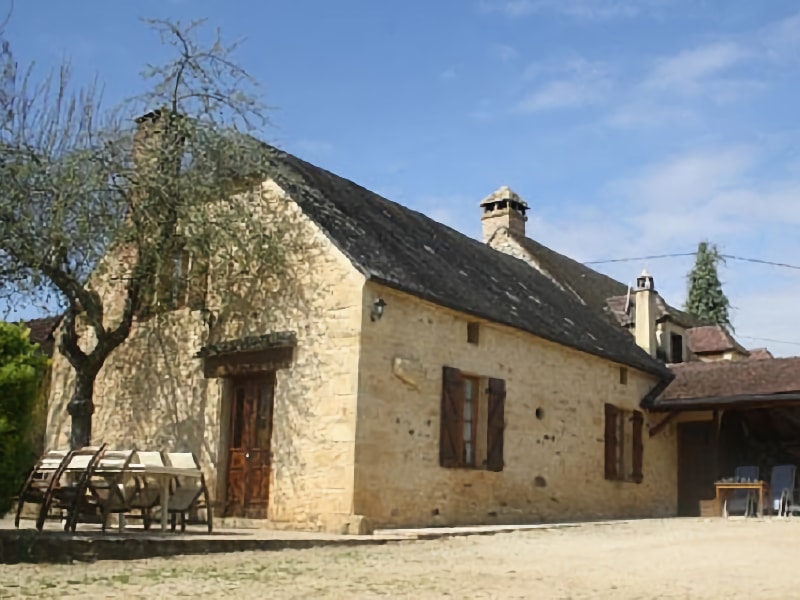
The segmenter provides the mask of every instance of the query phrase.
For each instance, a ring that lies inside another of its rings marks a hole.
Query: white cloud
[[[655,11],[669,4],[669,0],[481,0],[479,7],[485,12],[499,12],[511,18],[518,18],[533,14],[552,13],[561,14],[572,18],[590,20],[630,18]]]
[[[783,19],[770,24],[761,31],[759,37],[760,43],[768,57],[779,62],[797,62],[800,58],[800,11]]]
[[[512,46],[505,44],[495,44],[489,47],[489,53],[492,58],[500,62],[507,63],[512,61],[519,57],[519,52]]]
[[[531,93],[518,103],[516,107],[517,111],[527,113],[551,109],[572,108],[577,108],[595,103],[603,97],[602,91],[589,82],[572,80],[563,80],[550,82],[535,92]]]
[[[559,62],[539,62],[528,66],[524,75],[526,79],[542,79],[546,74],[554,77],[548,81],[544,82],[534,91],[525,96],[515,107],[516,112],[527,113],[553,109],[577,108],[601,102],[607,97],[613,86],[612,78],[606,64],[593,62],[580,58],[573,58]]]
[[[740,45],[730,42],[720,42],[683,51],[674,56],[660,60],[643,84],[646,88],[675,90],[683,92],[693,92],[710,78],[735,66],[747,57],[748,53]]]
[[[614,109],[605,120],[605,124],[617,128],[639,130],[670,125],[694,125],[701,121],[697,113],[690,109],[677,106],[672,103],[665,103],[647,98],[636,98]]]

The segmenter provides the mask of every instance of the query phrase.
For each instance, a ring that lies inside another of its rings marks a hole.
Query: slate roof
[[[749,355],[748,351],[744,348],[720,325],[710,325],[708,326],[696,327],[688,330],[688,342],[690,350],[696,354],[709,354],[722,353],[730,351],[736,351],[744,355]]]
[[[577,261],[551,249],[530,238],[513,235],[513,239],[555,279],[563,286],[569,289],[587,305],[612,323],[627,326],[634,325],[633,308],[627,316],[624,311],[628,286]],[[688,327],[702,324],[686,313],[668,305],[661,297],[657,296],[658,319],[669,315],[675,322]]]
[[[371,280],[446,307],[534,334],[539,337],[654,374],[666,380],[672,377],[669,370],[638,347],[630,334],[617,326],[612,326],[594,312],[560,290],[548,279],[523,261],[497,251],[417,212],[390,201],[352,182],[265,144],[270,176],[326,234],[353,264]]]
[[[654,406],[670,405],[674,408],[687,407],[702,400],[704,405],[724,405],[739,399],[744,400],[754,397],[773,396],[776,401],[789,394],[800,394],[800,357],[766,360],[724,360],[713,362],[696,362],[682,363],[671,367],[676,377],[657,401]]]

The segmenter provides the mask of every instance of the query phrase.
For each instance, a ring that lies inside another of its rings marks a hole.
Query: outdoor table
[[[758,510],[758,517],[763,517],[765,499],[768,494],[769,486],[766,481],[737,482],[733,481],[717,481],[715,484],[715,501],[721,515],[723,510],[723,496],[732,490],[757,490],[759,495]]]
[[[184,477],[201,478],[201,473],[200,469],[192,469],[163,466],[135,464],[129,464],[127,470],[136,474],[144,474],[151,477],[159,482],[160,488],[159,500],[161,507],[161,530],[166,532],[168,521],[169,485],[170,480],[174,477]]]

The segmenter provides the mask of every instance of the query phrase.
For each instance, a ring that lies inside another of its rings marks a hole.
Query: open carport
[[[676,378],[650,409],[665,416],[651,431],[654,436],[670,422],[676,422],[678,439],[678,507],[680,516],[698,516],[701,512],[702,502],[715,497],[714,482],[724,477],[732,477],[737,466],[754,465],[759,467],[760,478],[769,481],[771,470],[775,465],[792,464],[800,466],[800,358],[685,363],[673,366]]]

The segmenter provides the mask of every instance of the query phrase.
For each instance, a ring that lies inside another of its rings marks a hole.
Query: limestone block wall
[[[656,381],[650,376],[628,368],[627,385],[620,384],[619,365],[500,326],[481,323],[477,345],[467,343],[467,316],[430,304],[393,290],[368,283],[364,295],[365,307],[380,296],[388,303],[381,321],[363,323],[359,387],[354,512],[365,515],[377,526],[425,526],[675,515],[677,508],[677,451],[674,425],[650,439],[647,430],[661,419],[660,415],[646,415],[644,438],[644,480],[640,484],[604,480],[604,402],[610,402],[622,408],[634,409]],[[445,364],[478,376],[502,378],[506,381],[504,469],[500,472],[439,467],[439,440],[442,368]]]
[[[225,265],[212,265],[208,303],[216,322],[209,328],[198,311],[179,310],[136,324],[130,338],[114,352],[100,374],[96,387],[93,441],[120,447],[191,450],[199,456],[216,502],[222,499],[227,450],[227,387],[223,379],[205,379],[202,360],[193,357],[206,344],[281,331],[296,331],[297,341],[292,367],[277,371],[272,442],[273,459],[268,518],[305,527],[324,527],[329,520],[352,514],[357,374],[360,346],[363,276],[271,181],[263,184],[264,218],[280,213],[286,259],[282,273],[265,273],[231,279]],[[66,407],[72,389],[71,369],[63,356],[55,356],[49,411],[48,441],[52,445],[65,445],[70,427]],[[110,284],[102,296],[112,305],[119,300]]]

